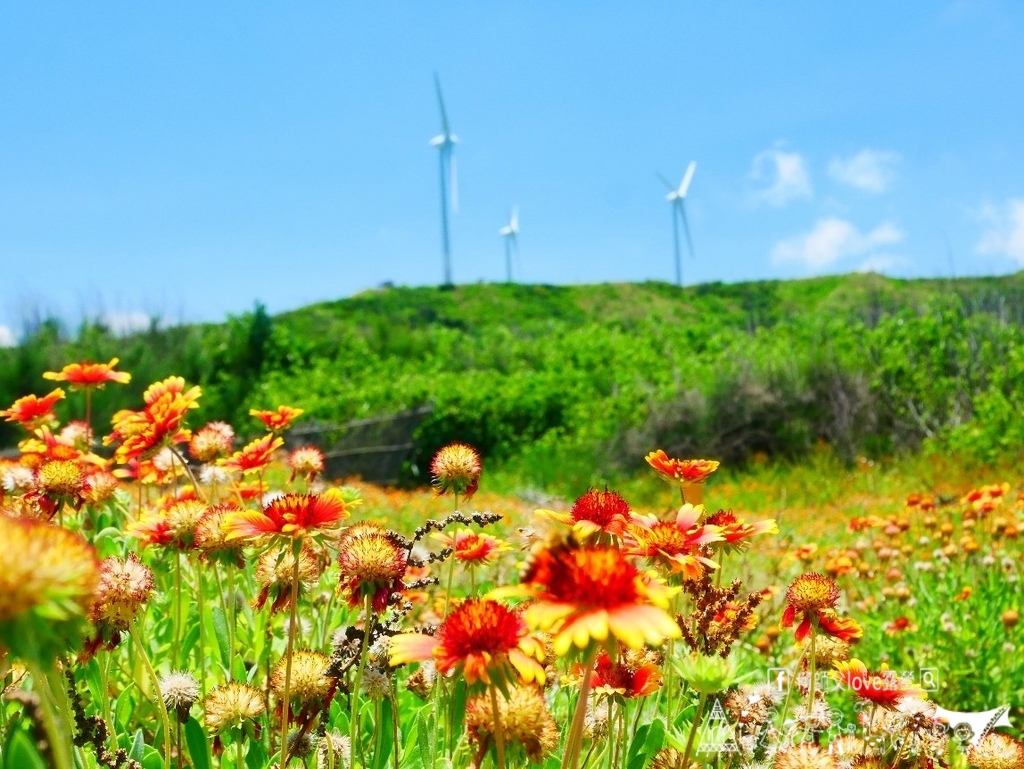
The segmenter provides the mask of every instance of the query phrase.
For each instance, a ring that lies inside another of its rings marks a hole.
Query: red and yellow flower
[[[223,462],[225,468],[246,475],[263,471],[270,462],[274,452],[285,444],[282,438],[270,433],[252,441]]]
[[[922,698],[926,696],[925,691],[909,681],[899,678],[894,672],[887,670],[877,673],[870,673],[863,662],[857,659],[836,662],[832,677],[846,685],[860,698],[887,709],[895,709],[904,698]]]
[[[646,696],[658,690],[662,684],[662,675],[653,659],[654,655],[648,650],[629,650],[614,660],[606,653],[602,652],[597,658],[591,681],[592,689],[598,694],[615,695],[628,699],[633,699]]]
[[[666,610],[674,591],[652,576],[641,574],[620,549],[611,547],[562,545],[536,553],[524,576],[521,591],[535,599],[526,609],[525,617],[531,627],[554,634],[553,649],[560,657],[575,647],[580,650],[591,649],[594,644],[614,646],[619,642],[631,648],[640,648],[645,644],[658,645],[666,639],[681,637],[680,629]]]
[[[292,471],[290,482],[298,476],[304,476],[309,484],[319,475],[325,471],[325,457],[320,450],[312,446],[304,446],[296,449],[289,454],[288,465]]]
[[[749,538],[762,534],[775,534],[779,532],[778,525],[774,519],[762,520],[752,524],[746,522],[739,518],[731,511],[719,510],[718,512],[707,517],[703,523],[718,527],[722,538],[716,546],[729,550],[737,550],[746,545]]]
[[[65,398],[65,391],[59,388],[42,397],[31,394],[18,399],[8,409],[0,411],[0,417],[4,417],[6,422],[16,422],[31,432],[42,426],[51,424],[57,420],[53,412],[54,405]]]
[[[487,534],[475,532],[467,528],[456,532],[451,536],[441,533],[434,535],[437,540],[442,543],[444,547],[452,548],[453,555],[457,560],[470,565],[490,565],[503,553],[511,550],[511,546],[499,539]]]
[[[201,390],[198,386],[186,389],[183,377],[171,377],[153,384],[143,394],[145,406],[142,411],[123,410],[116,413],[112,419],[113,431],[103,439],[104,445],[118,444],[114,457],[116,461],[123,464],[136,457],[149,458],[160,448],[190,440],[191,434],[184,426],[184,420],[189,410],[197,408]]]
[[[458,605],[442,623],[435,636],[416,633],[403,633],[392,637],[389,653],[390,662],[393,666],[415,661],[434,660],[437,669],[442,675],[462,675],[470,686],[479,683],[504,685],[519,679],[540,684],[545,680],[543,643],[530,633],[521,614],[494,600],[483,598],[470,598]]]
[[[432,460],[430,471],[438,494],[452,493],[468,500],[477,490],[482,469],[480,457],[477,451],[470,446],[460,443],[454,443],[440,449]]]
[[[408,555],[388,530],[376,523],[359,523],[347,529],[339,541],[339,554],[338,561],[340,569],[339,591],[347,600],[350,607],[357,608],[367,597],[371,602],[373,611],[380,613],[385,611],[393,595],[404,589],[403,579],[408,565]]]
[[[340,493],[331,491],[321,494],[288,494],[271,501],[262,511],[248,510],[238,510],[226,512],[222,524],[226,542],[240,539],[253,540],[280,539],[295,540],[336,531],[340,524],[350,516],[348,506]]]
[[[644,557],[665,565],[673,572],[688,580],[699,579],[708,571],[719,567],[709,556],[705,546],[722,540],[722,536],[718,527],[700,523],[705,508],[685,503],[679,510],[674,521],[662,521],[653,516],[636,518],[634,524],[630,526],[625,552],[630,555]]]
[[[250,410],[249,414],[258,419],[265,425],[268,430],[275,431],[282,431],[288,428],[296,418],[305,413],[303,409],[295,408],[285,405],[279,405],[276,410],[260,410],[254,409]]]
[[[114,357],[109,363],[78,362],[65,365],[60,372],[47,371],[42,375],[44,379],[67,382],[72,389],[102,388],[108,382],[127,384],[131,379],[131,373],[114,371],[119,359]]]
[[[584,539],[599,533],[609,534],[616,537],[622,537],[634,516],[627,501],[616,492],[606,489],[602,491],[591,489],[577,499],[568,513],[560,513],[545,509],[539,509],[534,512],[537,516],[571,526],[576,537]]]
[[[840,597],[838,588],[832,579],[817,573],[808,573],[798,576],[790,586],[786,595],[786,605],[780,625],[784,628],[792,627],[798,618],[800,622],[795,633],[795,640],[801,641],[808,636],[814,624],[825,633],[846,642],[854,641],[860,638],[863,632],[861,628],[853,619],[839,616],[835,609]]]
[[[648,454],[645,459],[650,466],[668,481],[684,487],[704,482],[720,465],[719,461],[699,459],[682,459],[670,458],[664,450],[659,449]]]

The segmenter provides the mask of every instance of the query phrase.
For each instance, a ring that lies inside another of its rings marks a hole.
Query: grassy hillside
[[[248,409],[287,403],[305,408],[313,419],[344,420],[432,402],[435,412],[420,428],[421,462],[439,445],[456,438],[472,442],[492,459],[528,461],[534,467],[569,471],[574,462],[599,467],[627,466],[651,446],[741,461],[753,455],[796,456],[826,442],[841,456],[893,453],[929,441],[989,457],[1016,450],[1024,433],[1014,405],[1024,393],[1024,273],[1001,277],[902,281],[871,274],[801,280],[699,285],[680,289],[663,283],[548,286],[477,284],[446,288],[384,288],[270,317],[261,308],[218,325],[179,327],[116,340],[101,327],[88,326],[71,335],[52,322],[41,325],[19,348],[0,351],[0,404],[28,392],[48,391],[39,373],[72,360],[118,358],[136,376],[130,388],[102,392],[94,407],[101,418],[135,402],[147,383],[175,372],[204,386],[203,408],[196,419],[227,419],[246,430]]]

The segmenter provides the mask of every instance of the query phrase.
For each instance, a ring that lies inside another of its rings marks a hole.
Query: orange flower
[[[578,538],[583,539],[602,532],[618,537],[624,534],[627,526],[634,516],[627,501],[616,492],[607,490],[601,491],[591,489],[575,501],[569,513],[560,513],[545,509],[539,509],[535,511],[538,516],[571,526]]]
[[[718,461],[698,459],[683,460],[668,457],[664,450],[660,449],[649,454],[644,458],[655,470],[667,480],[684,487],[703,482],[720,466]]]
[[[870,673],[864,663],[856,659],[836,662],[832,677],[851,688],[858,697],[890,710],[895,709],[903,699],[912,697],[921,698],[926,696],[925,692],[911,682],[901,679],[891,671],[884,670],[880,673]]]
[[[41,465],[36,472],[33,491],[26,495],[38,503],[43,511],[51,517],[66,504],[76,510],[80,509],[85,500],[85,495],[89,489],[89,483],[86,471],[82,464],[74,460],[52,460]]]
[[[389,650],[390,662],[392,666],[433,658],[439,673],[462,675],[470,686],[479,683],[505,685],[519,678],[526,682],[544,683],[545,677],[544,667],[539,663],[544,659],[543,643],[530,634],[522,615],[491,599],[470,598],[456,607],[442,623],[435,636],[416,633],[402,633],[392,638]]]
[[[840,597],[838,588],[832,579],[817,573],[807,573],[796,578],[787,591],[786,598],[787,605],[780,623],[781,627],[787,628],[792,626],[798,618],[802,620],[795,633],[795,640],[801,641],[808,636],[814,622],[824,633],[847,642],[860,638],[863,632],[860,627],[853,619],[840,617],[835,610]]]
[[[441,533],[433,535],[445,546],[452,548],[454,557],[458,560],[471,565],[489,564],[495,561],[500,554],[508,551],[512,548],[505,542],[487,534],[475,532],[469,529],[456,532],[452,537]]]
[[[246,510],[226,511],[221,527],[225,533],[225,541],[240,539],[258,540],[263,539],[285,539],[296,540],[336,529],[350,514],[346,504],[339,494],[328,492],[320,495],[302,494],[287,494],[272,501],[262,511]]]
[[[239,472],[245,475],[262,471],[270,463],[273,452],[282,446],[284,442],[282,438],[271,433],[252,441],[239,451],[235,452],[231,457],[224,461],[223,466],[227,469]]]
[[[113,370],[120,359],[114,357],[109,364],[85,362],[68,364],[59,372],[46,372],[42,375],[44,379],[68,382],[72,389],[102,388],[106,383],[111,382],[126,384],[131,381],[131,375],[126,372],[120,372]]]
[[[563,656],[574,646],[581,650],[590,648],[593,643],[615,645],[618,641],[632,648],[639,648],[645,644],[658,645],[665,639],[681,637],[680,629],[666,610],[674,591],[652,577],[641,574],[618,548],[561,545],[535,555],[524,577],[522,591],[536,598],[526,609],[526,620],[531,627],[554,633],[553,645],[556,655]]]
[[[645,658],[651,655],[630,651],[613,662],[607,653],[602,652],[597,659],[591,684],[596,694],[611,694],[618,695],[626,699],[632,699],[646,696],[656,691],[662,684],[662,676],[656,664]]]
[[[635,524],[630,526],[625,552],[630,555],[645,557],[664,564],[674,573],[681,574],[684,579],[700,579],[706,571],[718,568],[718,564],[708,557],[704,546],[722,539],[718,527],[699,524],[705,508],[685,503],[679,510],[674,521],[661,521],[654,517],[637,517]]]
[[[257,418],[271,431],[281,431],[287,429],[294,420],[305,412],[303,409],[290,407],[286,405],[281,405],[274,411],[260,410],[254,409],[250,410],[249,414]]]
[[[779,530],[776,521],[772,519],[766,519],[753,524],[747,523],[740,519],[731,511],[719,510],[718,512],[706,518],[704,523],[719,527],[722,541],[721,548],[729,550],[738,550],[747,544],[746,539],[761,534],[777,534]]]
[[[967,586],[962,589],[958,595],[954,597],[953,601],[964,601],[970,598],[974,589],[970,586]]]
[[[114,456],[116,461],[123,464],[137,457],[148,458],[162,446],[188,441],[192,434],[182,425],[189,409],[197,408],[201,390],[198,386],[186,390],[184,379],[180,377],[171,377],[153,384],[144,393],[145,408],[141,411],[121,410],[112,418],[113,432],[104,438],[104,445],[119,443]]]
[[[478,452],[470,446],[459,443],[454,443],[440,449],[432,460],[430,471],[438,494],[452,493],[470,499],[477,490],[482,468]]]
[[[54,422],[53,406],[59,401],[65,399],[65,393],[62,389],[58,388],[41,398],[33,394],[17,399],[11,407],[0,412],[7,422],[19,422],[26,430],[33,431],[41,426]]]
[[[340,593],[346,597],[351,608],[359,607],[364,598],[370,597],[374,612],[381,613],[385,611],[393,595],[404,589],[403,579],[408,563],[407,552],[397,544],[392,533],[376,523],[362,523],[350,527],[339,540]]]

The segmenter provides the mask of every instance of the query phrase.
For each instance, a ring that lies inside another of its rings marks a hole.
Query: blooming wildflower
[[[253,721],[263,714],[265,709],[262,693],[254,687],[247,684],[233,682],[212,690],[204,701],[205,717],[205,725],[209,731],[218,734],[226,730],[242,728],[248,721]]]
[[[299,539],[333,532],[350,514],[345,501],[339,493],[327,492],[322,494],[288,494],[274,500],[261,511],[239,510],[226,513],[222,526],[227,535],[227,540],[240,539]]]
[[[292,705],[302,708],[312,705],[325,705],[333,695],[337,681],[327,674],[331,663],[329,656],[316,651],[298,650],[293,652],[289,696]],[[287,658],[283,658],[275,667],[270,678],[270,686],[279,698],[284,697]]]
[[[167,711],[174,713],[180,723],[185,723],[189,720],[191,707],[198,699],[200,695],[199,685],[193,675],[187,672],[174,672],[159,680],[159,689]]]
[[[62,427],[57,436],[57,440],[66,445],[71,446],[80,451],[89,451],[93,442],[93,433],[91,428],[86,422],[77,420],[67,423]]]
[[[87,480],[87,486],[83,493],[84,500],[87,504],[95,506],[100,505],[112,498],[119,487],[120,483],[116,476],[105,470],[97,470],[89,473]]]
[[[1024,766],[1024,743],[1010,735],[990,730],[981,740],[971,746],[967,753],[968,764],[976,769],[1019,769]]]
[[[473,447],[459,443],[454,443],[440,449],[432,460],[430,470],[438,494],[452,493],[469,500],[477,490],[482,468],[479,454]]]
[[[211,422],[194,433],[189,444],[189,451],[192,457],[202,463],[209,463],[229,455],[233,450],[234,430],[225,422]]]
[[[290,407],[286,405],[281,405],[274,411],[251,409],[249,414],[257,418],[265,425],[268,430],[275,431],[281,431],[289,427],[292,422],[298,417],[304,413],[303,409]]]
[[[12,406],[5,410],[0,410],[0,417],[4,417],[7,422],[19,422],[26,430],[33,431],[39,427],[54,422],[56,418],[53,412],[53,406],[59,401],[65,399],[65,393],[62,389],[58,388],[41,398],[33,394],[17,399]]]
[[[234,502],[210,507],[196,522],[194,536],[194,544],[201,552],[201,557],[207,560],[216,560],[242,566],[241,547],[238,541],[228,541],[227,534],[223,528],[223,522],[227,514],[241,510]]]
[[[507,698],[498,696],[498,717],[507,749],[515,751],[522,750],[531,762],[540,763],[558,746],[559,730],[549,711],[543,695],[537,687],[526,685],[510,687]],[[489,697],[481,695],[468,699],[466,706],[466,727],[471,740],[478,745],[492,742],[495,730],[494,713]]]
[[[34,493],[38,495],[40,503],[44,510],[49,510],[51,515],[66,504],[76,510],[80,508],[84,502],[84,498],[89,486],[85,468],[76,460],[55,460],[44,463],[37,471],[34,486]]]
[[[974,589],[970,586],[966,586],[953,599],[955,601],[964,601],[970,598]]]
[[[901,616],[886,625],[885,632],[889,635],[897,635],[906,632],[913,632],[917,630],[917,626],[913,624],[907,617]]]
[[[284,442],[282,438],[270,433],[251,442],[223,462],[223,466],[227,469],[247,475],[253,473],[262,472],[270,462],[274,451],[280,448]]]
[[[114,457],[116,461],[123,464],[134,458],[147,458],[164,446],[187,441],[191,438],[190,432],[184,428],[184,420],[189,410],[197,408],[201,390],[198,386],[186,390],[184,379],[180,377],[171,377],[153,384],[143,394],[145,406],[142,411],[123,410],[116,413],[112,419],[113,431],[103,439],[104,445],[118,444]]]
[[[385,671],[375,666],[370,665],[366,667],[361,684],[361,692],[372,700],[379,701],[384,699],[389,696],[391,689],[391,680]]]
[[[42,374],[44,379],[67,382],[72,389],[102,388],[106,383],[111,382],[126,384],[131,381],[131,374],[126,372],[119,372],[114,370],[120,359],[114,357],[109,364],[85,362],[68,364],[59,372],[48,371]]]
[[[30,468],[20,464],[12,462],[4,465],[0,470],[0,484],[5,492],[26,491],[31,488],[35,480],[35,472]]]
[[[317,769],[325,769],[329,766],[333,766],[337,769],[348,769],[351,752],[350,738],[335,730],[330,732],[320,740],[318,751]]]
[[[295,559],[290,551],[279,552],[269,549],[258,558],[255,571],[255,581],[260,590],[253,605],[256,610],[262,609],[268,600],[273,597],[270,610],[273,614],[291,605],[292,581]],[[322,569],[320,561],[309,547],[304,547],[299,554],[298,570],[300,595],[314,588],[321,574]]]
[[[904,698],[925,696],[925,692],[911,682],[901,679],[891,671],[884,670],[880,673],[870,673],[864,663],[856,659],[843,662],[837,662],[831,676],[849,687],[859,697],[887,709],[894,709]]]
[[[583,539],[599,533],[605,533],[618,537],[625,533],[627,525],[634,517],[626,500],[616,492],[607,490],[602,491],[591,489],[575,501],[569,513],[560,513],[544,509],[534,511],[538,516],[571,526],[577,537]]]
[[[630,526],[625,552],[630,555],[645,557],[664,564],[674,573],[682,575],[684,579],[692,580],[699,579],[709,570],[718,569],[718,564],[713,561],[702,547],[722,539],[717,527],[698,523],[704,511],[704,506],[685,504],[679,510],[674,521],[661,521],[654,517],[637,517],[635,524]]]
[[[835,769],[836,765],[832,756],[815,745],[808,742],[789,746],[780,751],[776,756],[774,765],[775,769]]]
[[[0,645],[17,657],[49,662],[58,654],[78,645],[101,575],[94,549],[78,536],[62,528],[37,520],[15,519],[0,515],[0,612]]]
[[[662,684],[662,676],[649,654],[645,654],[639,650],[629,650],[614,661],[603,651],[597,658],[591,682],[592,689],[599,694],[619,695],[627,700],[646,696],[656,691]]]
[[[288,459],[288,464],[292,471],[290,482],[298,476],[304,476],[310,484],[325,468],[325,459],[323,453],[313,446],[299,447],[290,453]]]
[[[798,617],[802,620],[795,633],[796,641],[802,641],[810,632],[812,625],[815,621],[824,632],[845,641],[856,639],[862,635],[862,630],[853,619],[840,617],[834,610],[840,597],[838,588],[833,580],[818,573],[807,573],[796,578],[787,591],[786,598],[787,605],[780,624],[785,628],[791,627]]]
[[[441,533],[435,535],[436,539],[442,543],[444,547],[452,548],[454,557],[459,561],[471,565],[488,565],[494,562],[499,555],[510,550],[511,546],[501,540],[487,534],[475,532],[467,528],[457,532],[451,536]]]
[[[1010,630],[1018,624],[1020,620],[1020,616],[1019,612],[1013,609],[1008,609],[1001,613],[1000,619],[1005,629]]]
[[[668,481],[684,487],[704,482],[719,466],[719,461],[696,459],[685,460],[668,457],[664,450],[659,449],[648,454],[645,459],[650,466]]]
[[[777,534],[779,530],[776,521],[772,519],[763,520],[753,524],[747,523],[740,519],[731,511],[720,510],[716,513],[704,519],[705,525],[715,526],[719,528],[721,537],[719,546],[728,550],[734,550],[742,548],[750,537],[762,534]]]
[[[408,560],[406,551],[396,543],[388,531],[376,523],[362,523],[349,527],[339,541],[340,593],[347,598],[350,608],[358,607],[366,597],[371,597],[373,611],[381,613],[385,610],[392,595],[404,588],[402,580],[406,570]]]
[[[536,598],[526,610],[526,621],[533,627],[554,633],[553,645],[556,655],[565,655],[574,646],[583,651],[595,642],[600,644],[621,642],[630,648],[639,648],[645,644],[658,646],[664,639],[681,637],[680,628],[666,610],[673,591],[655,578],[641,574],[618,548],[561,546],[536,553],[523,578],[524,592]]]
[[[457,606],[442,623],[435,636],[416,633],[402,633],[393,637],[389,652],[390,662],[393,666],[432,658],[440,674],[462,676],[470,686],[479,682],[502,685],[514,679],[513,669],[524,681],[542,683],[545,678],[543,667],[537,660],[543,660],[543,646],[538,639],[531,635],[521,614],[494,600],[470,598]]]

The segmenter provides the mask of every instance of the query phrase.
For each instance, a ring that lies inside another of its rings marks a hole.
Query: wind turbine
[[[446,285],[452,285],[452,279],[448,214],[449,202],[453,213],[458,213],[457,171],[453,150],[459,138],[451,132],[444,104],[438,75],[435,71],[434,78],[436,91],[441,115],[442,133],[430,139],[430,145],[439,149],[442,235],[444,278]]]
[[[674,252],[676,271],[676,281],[680,288],[683,284],[679,237],[679,220],[682,220],[691,259],[695,257],[693,246],[685,210],[685,198],[696,168],[696,161],[691,161],[688,166],[681,182],[677,188],[660,174],[658,176],[670,191],[666,196],[666,200],[672,204],[672,209],[674,244]]]
[[[507,282],[512,284],[512,251],[515,250],[518,257],[518,236],[519,228],[518,207],[514,206],[508,224],[499,229],[499,234],[504,238],[507,273]]]

